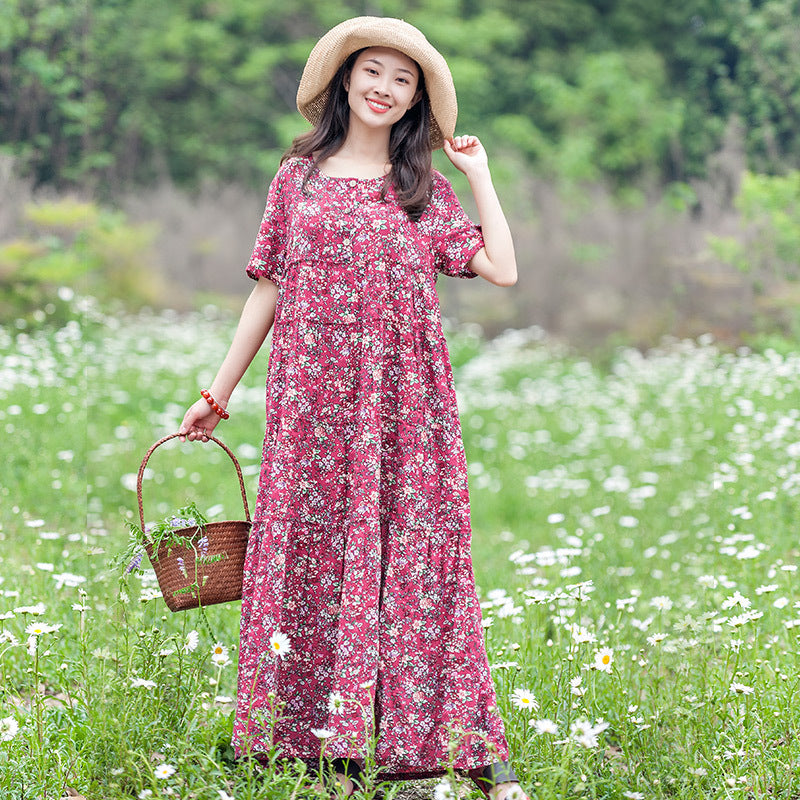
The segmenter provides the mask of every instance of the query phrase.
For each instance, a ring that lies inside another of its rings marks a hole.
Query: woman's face
[[[417,91],[419,71],[414,60],[397,50],[384,47],[372,47],[360,52],[349,75],[345,78],[344,85],[348,95],[348,101],[351,111],[351,122],[353,114],[369,128],[389,128],[403,117],[407,110],[418,101],[421,93]]]

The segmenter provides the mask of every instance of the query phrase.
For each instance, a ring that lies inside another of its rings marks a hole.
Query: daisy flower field
[[[722,348],[711,338],[666,341],[647,353],[621,346],[600,365],[563,349],[537,328],[507,332],[489,341],[468,325],[448,330],[472,498],[472,553],[488,658],[514,766],[527,793],[538,798],[740,798],[800,796],[800,705],[796,698],[800,677],[800,352]],[[60,329],[0,328],[0,425],[6,444],[0,494],[0,797],[179,798],[197,800],[319,797],[306,766],[280,764],[276,747],[264,759],[234,762],[230,741],[237,693],[238,604],[206,608],[208,630],[195,611],[169,613],[148,563],[127,577],[111,565],[128,537],[125,522],[137,518],[136,471],[150,444],[173,431],[227,349],[236,321],[211,306],[194,313],[101,314],[89,301]],[[211,521],[241,518],[241,496],[230,463],[218,447],[172,441],[147,464],[143,500],[148,521],[193,501]],[[216,430],[242,464],[250,500],[255,497],[263,436],[265,347],[231,398],[231,418]],[[385,783],[365,753],[367,797],[480,797],[478,789],[449,771],[426,782]],[[343,710],[358,700],[338,695],[321,697],[308,734],[320,749],[335,746]],[[269,630],[270,655],[286,667],[294,658],[291,636]],[[282,697],[260,717],[267,730],[277,723]]]

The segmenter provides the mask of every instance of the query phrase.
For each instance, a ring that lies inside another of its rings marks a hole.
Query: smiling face
[[[395,49],[382,47],[370,47],[359,54],[350,73],[345,79],[344,86],[347,91],[352,123],[354,117],[370,128],[389,128],[403,117],[408,109],[418,101],[421,93],[417,89],[419,78],[419,69],[413,59]]]

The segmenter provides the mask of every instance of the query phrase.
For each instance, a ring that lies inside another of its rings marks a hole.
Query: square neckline
[[[329,180],[338,181],[355,181],[362,182],[383,181],[389,173],[388,172],[378,176],[368,177],[344,176],[337,176],[331,175],[326,172],[318,165],[316,167],[316,172],[324,178]],[[306,156],[310,163],[313,160],[312,156]]]
[[[355,181],[362,182],[379,181],[377,180],[383,181],[388,173],[380,176],[370,177],[342,176],[331,176],[319,167],[315,169],[323,178],[335,181]]]

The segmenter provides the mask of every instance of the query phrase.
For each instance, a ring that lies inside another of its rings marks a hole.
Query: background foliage
[[[164,278],[150,267],[151,248],[155,233],[154,225],[129,223],[121,212],[111,211],[73,197],[66,197],[59,200],[32,202],[25,205],[18,237],[0,244],[0,318],[17,320],[17,327],[34,327],[45,322],[63,324],[69,317],[69,302],[73,296],[73,287],[107,304],[119,298],[125,298],[125,304],[129,309],[157,303],[168,287]]]
[[[60,287],[140,305],[182,308],[249,291],[241,266],[249,256],[266,186],[289,142],[307,126],[295,109],[295,93],[307,54],[321,33],[355,13],[400,16],[419,26],[448,59],[459,94],[459,131],[477,133],[490,149],[492,169],[517,245],[521,281],[512,294],[478,280],[440,287],[445,314],[479,322],[491,336],[510,326],[540,325],[585,350],[614,338],[647,347],[666,334],[692,337],[707,332],[731,344],[753,341],[751,335],[800,337],[800,24],[800,0],[678,0],[664,5],[637,0],[302,0],[173,0],[4,0],[0,5],[0,258],[1,318],[30,324],[60,317]],[[448,175],[471,213],[467,182],[437,152],[434,164]],[[46,219],[60,208],[76,217],[69,231]]]
[[[146,182],[163,175],[187,184],[208,176],[260,184],[292,137],[303,128],[293,103],[305,56],[321,32],[348,16],[363,13],[400,16],[421,27],[448,58],[460,96],[460,128],[491,136],[520,152],[536,170],[574,178],[629,180],[651,175],[670,181],[704,173],[707,155],[718,148],[727,121],[735,114],[746,121],[745,143],[752,168],[773,173],[800,164],[800,1],[791,0],[680,0],[659,5],[640,0],[425,0],[342,0],[338,2],[259,0],[175,0],[167,4],[156,0],[6,0],[0,7],[0,145],[22,160],[39,182],[96,187],[120,182]]]

